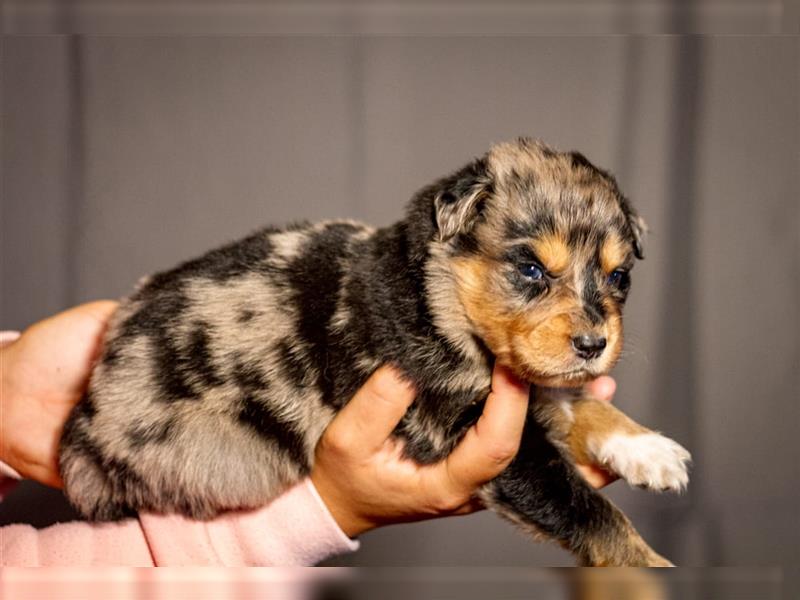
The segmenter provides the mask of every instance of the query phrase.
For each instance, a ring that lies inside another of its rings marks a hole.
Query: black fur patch
[[[554,214],[548,210],[541,210],[529,220],[523,221],[508,219],[505,220],[504,227],[505,238],[509,240],[526,239],[531,239],[545,235],[554,235],[557,231],[557,222]]]
[[[165,421],[149,424],[135,424],[128,429],[126,435],[132,448],[137,449],[150,444],[162,444],[171,441],[175,434],[176,418],[171,418]]]
[[[567,235],[567,242],[570,247],[582,247],[588,245],[593,245],[593,242],[596,242],[599,236],[597,229],[597,227],[589,224],[577,224],[571,227]]]
[[[75,409],[75,413],[84,418],[90,420],[95,416],[97,412],[92,395],[90,390],[87,390],[84,394],[79,403]]]
[[[435,447],[429,437],[425,435],[413,435],[407,421],[403,420],[393,433],[406,441],[403,450],[403,457],[410,459],[422,465],[434,464],[443,459],[443,453]]]
[[[236,416],[239,422],[248,426],[258,433],[261,437],[277,444],[279,448],[287,453],[296,464],[305,472],[309,467],[302,435],[295,430],[292,423],[282,418],[272,410],[269,404],[269,383],[265,374],[256,365],[244,363],[242,356],[235,360],[233,375],[233,379],[239,387],[242,393],[240,408]]]
[[[197,323],[191,333],[187,347],[181,350],[166,330],[158,331],[153,337],[153,359],[156,363],[159,384],[161,388],[163,401],[198,400],[201,396],[201,390],[196,389],[195,382],[211,387],[222,385],[224,381],[216,372],[211,362],[208,344],[207,324]]]
[[[121,352],[121,348],[119,343],[115,343],[115,341],[110,341],[104,350],[100,362],[107,367],[113,367],[118,364]]]
[[[590,267],[586,272],[584,276],[583,285],[581,293],[583,302],[584,311],[591,323],[598,325],[604,322],[606,315],[606,310],[602,303],[602,296],[595,280],[595,274]]]
[[[181,356],[169,330],[169,325],[181,316],[188,306],[188,299],[183,292],[182,282],[175,280],[169,288],[165,276],[156,287],[147,286],[134,295],[141,303],[139,309],[122,324],[119,335],[111,341],[106,354],[108,368],[112,368],[117,364],[122,345],[137,336],[145,336],[150,339],[151,358],[154,363],[158,384],[162,393],[160,400],[167,401],[198,398],[197,394],[192,388],[183,369],[177,368],[181,361]]]
[[[240,353],[235,360],[232,374],[234,382],[243,390],[247,392],[262,391],[267,390],[269,386],[266,376],[257,365],[247,364]]]
[[[584,167],[593,171],[597,168],[580,152],[573,151],[569,153],[569,154],[573,168]]]
[[[532,191],[536,189],[537,182],[536,177],[533,173],[527,171],[520,173],[516,169],[512,169],[508,177],[507,184],[513,186],[522,197],[531,196]]]
[[[476,185],[482,185],[489,181],[488,163],[485,158],[480,158],[474,160],[469,164],[448,176],[439,180],[438,185],[443,190],[442,194],[451,196],[455,199],[461,198],[470,194]]]
[[[582,167],[588,170],[593,175],[613,183],[616,188],[616,182],[612,175],[607,171],[598,167],[592,163],[581,153],[573,151],[569,153],[569,154],[573,168]]]
[[[452,242],[453,250],[453,254],[462,256],[479,254],[481,250],[474,228],[455,237]]]
[[[422,464],[433,464],[442,460],[448,455],[470,427],[480,416],[488,391],[464,390],[457,392],[448,392],[426,389],[419,393],[416,401],[409,412],[396,429],[395,434],[405,439],[404,456]],[[430,424],[444,433],[446,443],[438,447],[434,445],[426,433],[421,433],[410,425],[412,421]]]
[[[277,346],[278,357],[284,374],[296,387],[306,387],[316,381],[316,369],[297,355],[288,342],[284,340]]]
[[[470,393],[471,399],[460,402],[462,407],[461,411],[448,429],[447,433],[448,437],[454,437],[459,439],[466,432],[468,428],[475,424],[482,414],[485,404],[487,393],[476,393]]]
[[[183,366],[183,358],[171,338],[165,334],[155,337],[154,349],[151,354],[157,375],[157,381],[161,391],[160,400],[166,402],[185,400],[200,400],[200,392],[193,387],[190,380],[190,375]]]
[[[237,317],[237,323],[247,323],[251,321],[255,317],[257,313],[253,310],[249,309],[242,309],[239,313]]]
[[[224,384],[224,380],[218,374],[212,362],[209,347],[209,338],[208,331],[211,326],[202,322],[196,322],[191,333],[188,346],[185,351],[179,368],[186,370],[187,379],[192,373],[200,382],[209,387],[216,387]]]
[[[251,395],[245,395],[241,401],[241,408],[237,416],[239,422],[248,426],[257,432],[260,436],[277,444],[279,448],[289,454],[294,463],[300,466],[303,472],[307,472],[309,468],[305,445],[302,436],[296,432],[289,422],[282,419],[274,413],[267,402],[261,402]]]
[[[141,303],[138,310],[121,324],[119,335],[111,340],[106,350],[104,362],[110,366],[114,366],[118,360],[123,344],[133,338],[141,335],[150,337],[156,347],[161,340],[167,336],[166,327],[180,317],[188,305],[188,299],[183,292],[182,282],[175,280],[171,286],[167,286],[167,281],[165,276],[161,281],[160,287],[152,288],[148,285],[137,292],[133,297]]]
[[[286,275],[292,294],[292,301],[300,317],[297,324],[297,333],[304,345],[307,358],[310,363],[319,367],[317,385],[325,397],[326,388],[329,392],[333,385],[325,379],[325,369],[321,367],[327,364],[331,347],[329,330],[331,319],[335,313],[343,272],[341,260],[347,253],[352,235],[361,230],[353,225],[340,223],[330,225],[307,240],[299,255],[292,261]]]
[[[424,262],[427,256],[427,249],[414,246],[403,223],[378,232],[362,252],[353,252],[358,258],[354,263],[349,282],[345,291],[345,300],[352,314],[348,330],[348,340],[354,350],[393,363],[408,373],[413,373],[422,382],[434,374],[438,378],[448,362],[458,363],[459,357],[435,329],[429,307],[426,301]],[[431,359],[431,355],[440,355],[444,364]],[[350,365],[342,364],[342,371],[352,370]]]

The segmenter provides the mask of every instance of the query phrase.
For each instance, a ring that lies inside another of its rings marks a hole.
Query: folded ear
[[[434,197],[434,207],[436,224],[440,241],[445,241],[459,234],[468,232],[481,212],[483,201],[491,191],[491,178],[488,171],[485,157],[474,161],[453,174],[439,181]]]
[[[641,216],[636,215],[632,215],[629,221],[630,226],[632,230],[634,239],[634,248],[635,256],[639,259],[644,259],[643,242],[644,235],[649,231],[649,227]]]
[[[649,227],[644,220],[631,206],[627,198],[623,198],[621,202],[622,209],[626,219],[629,228],[636,258],[640,259],[644,259],[643,242],[645,234],[649,231]]]

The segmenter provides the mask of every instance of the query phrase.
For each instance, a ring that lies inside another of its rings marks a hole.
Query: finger
[[[101,342],[112,316],[120,304],[114,301],[104,300],[91,302],[80,306],[74,309],[81,314],[86,316],[89,321],[93,322],[95,332],[96,342],[94,350],[89,358],[92,362],[98,358],[102,350],[102,346]]]
[[[485,505],[476,497],[471,497],[470,499],[458,508],[448,514],[455,516],[472,514],[486,509]]]
[[[597,489],[604,487],[617,480],[618,477],[599,467],[592,465],[576,465],[577,469],[583,478],[592,486]]]
[[[50,487],[61,489],[63,488],[63,482],[58,471],[57,464],[48,466],[34,465],[30,465],[27,472],[24,474],[24,478],[33,480]]]
[[[40,382],[39,388],[47,387],[59,392],[59,396],[82,394],[87,384],[92,366],[102,348],[102,338],[110,317],[118,304],[111,301],[95,301],[71,308],[34,324],[23,333],[22,339],[25,349],[25,368],[35,368],[36,372],[25,379]]]
[[[110,300],[98,300],[81,305],[76,307],[72,310],[91,317],[98,321],[102,326],[106,323],[117,308],[118,306],[118,302]]]
[[[482,414],[477,423],[469,429],[463,439],[440,467],[447,475],[446,479],[452,491],[459,493],[471,493],[478,486],[492,479],[505,469],[516,454],[521,438],[528,407],[529,385],[519,380],[506,368],[496,364],[492,380],[492,390],[488,397]]]
[[[40,330],[44,328],[49,330],[53,327],[73,331],[76,326],[85,325],[93,329],[104,328],[109,319],[118,306],[118,302],[109,300],[98,300],[72,307],[54,315],[48,317],[32,325],[30,329]]]
[[[99,343],[111,316],[118,306],[117,302],[105,300],[87,303],[69,309],[31,325],[23,334],[24,340],[33,340],[36,344],[37,356],[49,352],[57,357],[63,354],[63,348],[71,348],[73,353],[77,352],[81,357],[75,357],[75,362],[86,363],[84,354],[88,351],[95,352],[99,349]]]
[[[499,364],[495,364],[492,375],[491,386],[491,393],[498,394],[502,396],[523,394],[528,395],[530,390],[530,385],[517,378],[510,369]]]
[[[355,455],[370,455],[382,447],[415,398],[415,390],[412,384],[406,380],[392,367],[384,366],[377,370],[342,409],[330,425],[325,435],[339,442]]]
[[[585,388],[588,393],[596,399],[611,402],[616,390],[616,382],[611,376],[601,376],[585,385]]]

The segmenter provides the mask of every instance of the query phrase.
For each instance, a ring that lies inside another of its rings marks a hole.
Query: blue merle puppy
[[[67,496],[84,517],[100,521],[119,519],[141,511],[176,512],[206,520],[225,510],[262,506],[310,472],[317,442],[333,417],[379,365],[392,362],[415,383],[419,395],[394,433],[405,441],[405,455],[423,464],[443,460],[481,413],[495,359],[535,386],[520,452],[510,466],[478,492],[484,504],[534,534],[558,541],[586,565],[669,565],[640,538],[626,517],[576,473],[574,462],[598,462],[634,485],[660,490],[680,490],[686,485],[689,454],[676,443],[637,424],[609,404],[581,395],[579,385],[613,368],[622,347],[622,314],[635,258],[642,258],[643,224],[610,175],[576,152],[561,153],[529,138],[493,146],[487,154],[416,193],[403,220],[381,230],[345,220],[267,229],[145,280],[115,313],[85,398],[73,411],[62,435],[60,466]]]

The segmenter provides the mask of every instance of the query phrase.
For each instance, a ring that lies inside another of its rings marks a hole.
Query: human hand
[[[521,437],[528,405],[529,386],[519,381],[505,368],[496,365],[492,379],[492,390],[487,399],[483,414],[448,457],[437,464],[423,466],[402,457],[402,441],[389,436],[415,398],[415,390],[390,367],[379,368],[333,420],[318,443],[311,479],[335,519],[345,533],[352,537],[383,524],[413,521],[453,514],[466,514],[482,508],[473,497],[473,491],[503,471],[516,454]]]
[[[92,365],[100,350],[104,330],[118,303],[110,301],[96,301],[73,308],[36,323],[24,331],[20,338],[0,350],[0,458],[23,476],[54,487],[61,487],[62,483],[58,471],[57,452],[63,426],[72,408],[81,398],[87,386]]]
[[[492,379],[492,389],[480,418],[450,455],[440,463],[423,466],[402,457],[402,442],[389,436],[415,397],[414,390],[389,367],[379,369],[332,421],[317,447],[315,464],[310,477],[341,529],[352,537],[383,524],[414,521],[448,515],[467,514],[483,508],[473,494],[482,485],[500,474],[513,459],[518,449],[528,408],[529,386],[518,380],[505,368],[496,364]],[[584,477],[593,485],[599,487],[613,480],[603,471],[593,466],[578,466]],[[590,390],[597,398],[610,399],[615,387],[613,379],[606,377],[592,382]]]

